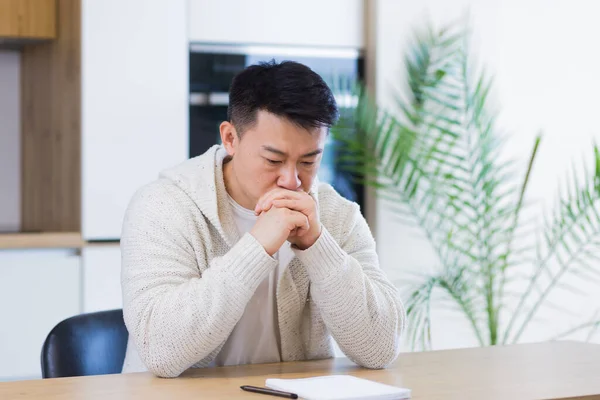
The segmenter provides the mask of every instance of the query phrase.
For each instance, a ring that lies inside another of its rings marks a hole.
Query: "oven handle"
[[[193,106],[227,106],[229,102],[229,94],[226,92],[217,92],[205,93],[191,92],[189,98],[189,104]],[[340,94],[342,93],[334,95],[339,108],[349,108],[356,107],[358,100],[358,96],[351,94]]]
[[[195,106],[227,106],[229,102],[229,94],[226,92],[197,93],[192,92],[189,97],[189,101],[190,105]]]

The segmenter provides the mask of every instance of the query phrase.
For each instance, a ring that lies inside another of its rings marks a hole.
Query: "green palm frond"
[[[600,246],[600,196],[595,183],[596,177],[591,176],[584,163],[584,174],[582,182],[578,177],[577,167],[573,166],[559,192],[557,204],[551,216],[545,218],[545,223],[543,243],[544,251],[536,264],[536,268],[529,280],[529,288],[541,282],[545,275],[548,282],[534,300],[533,304],[516,329],[512,341],[517,342],[530,322],[553,289],[564,287],[560,282],[569,273],[576,276],[583,274],[589,280],[600,280],[600,269],[593,263],[599,259],[596,253]],[[526,290],[523,294],[505,332],[505,341],[507,341],[517,320],[521,315],[521,311],[528,300],[536,295],[530,290]],[[559,268],[553,268],[554,264]],[[597,157],[596,163],[600,162]]]
[[[451,302],[467,318],[480,345],[491,345],[518,340],[542,304],[551,305],[546,299],[552,290],[567,290],[562,278],[568,273],[600,279],[600,272],[593,265],[600,227],[600,156],[597,149],[594,176],[586,171],[582,180],[573,170],[559,199],[557,209],[545,219],[542,240],[532,244],[532,232],[539,232],[538,218],[523,219],[524,210],[536,211],[526,199],[528,185],[541,140],[537,135],[525,171],[521,172],[518,162],[504,158],[503,137],[496,128],[496,117],[488,107],[493,80],[484,72],[472,70],[469,59],[467,31],[450,27],[437,31],[429,29],[416,33],[404,60],[407,73],[408,94],[395,94],[395,108],[387,109],[378,106],[363,87],[354,88],[359,104],[332,131],[334,137],[342,146],[341,160],[366,184],[376,188],[378,196],[386,201],[393,212],[407,224],[415,225],[422,231],[436,253],[438,264],[432,274],[426,274],[408,288],[409,339],[414,348],[428,348],[431,344],[431,307],[440,301]],[[514,281],[527,282],[527,291],[517,293],[519,300],[515,308],[507,297],[516,295],[510,287]],[[527,266],[534,266],[532,275],[522,273]],[[550,260],[560,267],[552,269]]]

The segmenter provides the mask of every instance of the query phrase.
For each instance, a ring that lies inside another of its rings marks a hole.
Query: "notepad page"
[[[356,400],[360,399],[369,400],[398,400],[410,398],[410,389],[396,387],[348,375],[333,375],[319,377],[296,379],[266,379],[266,386],[272,389],[295,393],[300,397],[307,400]]]

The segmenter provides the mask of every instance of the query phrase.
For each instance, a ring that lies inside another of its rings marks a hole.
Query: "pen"
[[[250,392],[270,395],[275,396],[292,399],[299,399],[297,394],[281,391],[265,388],[245,385],[240,387],[242,390]]]

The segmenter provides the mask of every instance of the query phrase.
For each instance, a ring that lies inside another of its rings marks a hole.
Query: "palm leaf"
[[[375,188],[379,197],[386,200],[390,209],[403,223],[417,226],[435,251],[438,261],[432,273],[421,276],[408,287],[407,311],[410,320],[409,339],[413,347],[428,348],[431,344],[431,307],[441,299],[433,294],[438,289],[444,294],[441,301],[451,302],[469,321],[480,345],[517,341],[542,304],[553,307],[546,299],[553,289],[574,290],[561,281],[569,273],[579,277],[600,277],[600,272],[591,265],[600,258],[594,255],[600,243],[600,214],[597,209],[600,196],[600,151],[595,147],[595,176],[585,166],[583,179],[572,169],[557,197],[556,210],[544,216],[544,230],[539,231],[536,217],[523,221],[520,215],[533,205],[526,200],[527,188],[541,139],[536,138],[525,172],[519,174],[515,160],[504,161],[504,140],[496,128],[496,117],[488,108],[493,79],[483,71],[475,72],[470,68],[467,31],[450,27],[436,31],[432,28],[416,32],[404,60],[407,76],[408,93],[394,93],[396,109],[387,110],[377,105],[363,87],[354,88],[358,103],[351,116],[332,128],[333,137],[344,147],[340,160],[366,184]],[[518,279],[529,281],[515,309],[508,310],[506,297],[515,293],[507,287]],[[530,236],[539,238],[534,245],[520,244]],[[528,266],[534,267],[531,274],[522,274],[521,269]],[[516,177],[521,183],[515,186]]]
[[[560,194],[557,207],[551,219],[546,219],[545,225],[545,244],[546,252],[539,261],[535,271],[529,279],[529,286],[523,293],[505,332],[505,340],[507,340],[524,306],[533,295],[531,288],[540,281],[544,273],[549,273],[553,260],[558,264],[559,268],[557,272],[551,275],[552,277],[542,292],[537,295],[531,308],[526,314],[516,330],[512,341],[517,342],[528,325],[548,296],[550,292],[558,286],[565,275],[570,274],[579,275],[583,273],[600,274],[599,270],[590,266],[588,262],[593,261],[593,249],[598,249],[597,241],[600,237],[600,219],[597,211],[600,206],[600,197],[593,180],[589,178],[580,184],[577,179],[566,179],[566,184],[559,190]],[[577,170],[574,166],[568,176],[575,176]],[[598,158],[594,161],[598,165]]]

